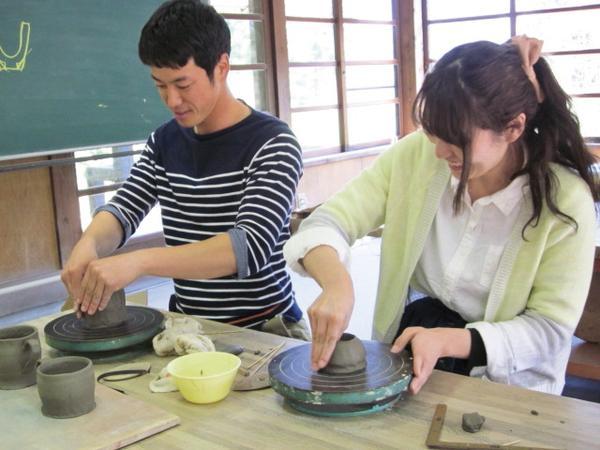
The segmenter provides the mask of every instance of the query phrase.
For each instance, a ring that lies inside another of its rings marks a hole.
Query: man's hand
[[[89,263],[86,270],[81,283],[80,294],[75,300],[76,310],[87,314],[92,315],[98,310],[102,311],[107,305],[113,293],[118,290],[123,288],[135,280],[141,275],[138,262],[134,252],[94,260]]]
[[[421,327],[407,327],[395,341],[390,351],[394,353],[400,353],[410,342],[413,356],[413,378],[409,387],[409,392],[414,395],[418,393],[431,374],[439,358],[446,357],[451,357],[465,359],[469,356],[471,345],[471,336],[469,330],[462,328],[434,328],[428,329]]]
[[[85,240],[80,240],[72,252],[61,273],[61,279],[74,303],[74,310],[78,317],[82,317],[79,308],[79,304],[77,300],[80,298],[82,281],[90,262],[99,259],[94,244]]]
[[[79,309],[83,292],[83,281],[86,273],[91,262],[98,260],[99,257],[110,254],[116,249],[123,236],[123,231],[119,222],[111,213],[104,211],[100,211],[94,218],[84,233],[82,237],[75,246],[61,273],[61,279],[65,286],[74,303],[74,309],[78,317],[82,317]]]

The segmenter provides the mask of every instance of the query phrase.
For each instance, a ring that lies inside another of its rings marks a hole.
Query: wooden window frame
[[[390,0],[392,11],[392,20],[362,20],[343,17],[343,0],[332,0],[332,18],[320,18],[285,16],[285,0],[272,0],[273,31],[275,46],[274,52],[278,105],[277,111],[280,118],[291,124],[291,113],[338,109],[339,146],[310,150],[310,157],[316,157],[389,144],[389,140],[350,145],[348,135],[348,108],[392,103],[396,105],[396,136],[402,136],[414,130],[411,114],[411,106],[416,94],[416,80],[414,38],[414,10],[412,1]],[[327,23],[333,25],[335,61],[327,62],[290,62],[287,51],[286,25],[288,21],[308,23]],[[332,105],[291,108],[289,70],[296,67],[335,67],[338,105]],[[347,61],[344,57],[344,24],[378,24],[393,26],[393,44],[394,58],[387,60]],[[395,73],[395,97],[391,99],[368,102],[349,103],[347,99],[344,74],[347,66],[382,65],[393,65]]]
[[[517,18],[523,16],[589,10],[593,10],[600,9],[600,4],[595,4],[579,6],[542,9],[519,11],[516,10],[516,0],[507,0],[509,3],[509,12],[499,14],[483,15],[442,19],[428,20],[427,7],[428,0],[421,0],[422,27],[423,39],[423,66],[426,73],[430,64],[434,62],[429,56],[429,25],[435,24],[460,22],[502,18],[508,18],[510,22],[510,36],[516,35],[516,26]],[[587,54],[600,55],[600,48],[595,49],[591,49],[567,51],[544,52],[545,55],[555,56],[576,55],[582,55]],[[586,92],[588,93],[573,94],[567,93],[574,98],[600,98],[600,92]],[[600,129],[597,136],[591,136],[589,140],[594,141],[600,138]]]

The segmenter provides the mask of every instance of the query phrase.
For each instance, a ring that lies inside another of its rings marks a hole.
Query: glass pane
[[[510,23],[509,19],[494,19],[434,24],[429,26],[429,58],[437,60],[448,51],[460,44],[481,40],[486,40],[498,43],[506,42],[510,36]]]
[[[488,0],[484,1],[462,0],[427,0],[427,12],[429,20],[434,20],[451,18],[468,17],[496,14],[509,13],[510,4],[509,0]]]
[[[300,22],[287,22],[286,26],[287,34],[289,61],[294,62],[335,61],[334,41],[333,32],[333,25],[329,24]]]
[[[264,54],[264,39],[263,22],[244,20],[227,20],[231,33],[231,56],[230,60],[231,64],[247,64],[262,63],[265,61]]]
[[[566,55],[562,56],[556,55],[550,55],[546,56],[558,81],[563,89],[570,94],[595,93],[600,92],[600,55]]]
[[[262,13],[262,4],[261,0],[209,0],[206,2],[213,6],[220,13],[247,14]]]
[[[360,24],[344,24],[344,48],[346,59],[363,61],[370,60],[389,60],[394,58],[393,42],[394,44],[393,26],[384,25]]]
[[[397,127],[396,104],[386,104],[366,107],[354,107],[348,108],[348,124],[349,142],[350,146],[387,139],[390,143],[397,138]]]
[[[573,98],[573,106],[574,112],[578,115],[582,135],[587,138],[600,138],[600,124],[598,120],[600,116],[600,98]]]
[[[346,80],[347,102],[350,104],[358,102],[363,102],[381,100],[387,100],[396,98],[395,79],[395,66],[391,65],[370,65],[366,66],[346,66]]]
[[[543,51],[547,52],[556,51],[590,49],[589,48],[600,48],[600,32],[598,32],[598,23],[600,23],[600,9],[593,10],[540,14],[518,16],[516,23],[517,34],[526,34],[544,40]]]
[[[334,17],[332,8],[333,2],[330,0],[285,0],[285,12],[286,16],[301,17],[330,18]]]
[[[366,2],[363,0],[343,0],[342,9],[344,18],[350,18],[364,20],[393,20],[392,11],[392,0],[373,0]]]
[[[110,185],[124,181],[128,176],[133,164],[139,157],[139,155],[131,155],[126,156],[86,161],[76,163],[76,170],[77,186],[79,190],[96,187]],[[138,144],[138,145],[122,147],[110,147],[85,150],[76,152],[76,157],[80,158],[99,155],[116,154],[120,152],[135,150],[141,150],[144,144]]]
[[[258,110],[264,111],[268,109],[268,105],[266,95],[266,75],[264,70],[231,70],[228,76],[228,83],[234,96],[243,100],[250,106]]]
[[[291,128],[297,137],[305,155],[312,150],[320,148],[324,148],[340,146],[339,135],[339,116],[337,108],[329,110],[291,113]]]
[[[517,11],[527,11],[545,9],[559,8],[564,7],[572,7],[586,5],[594,5],[594,3],[589,0],[516,0],[516,4],[515,6]]]
[[[334,67],[303,67],[301,68],[289,68],[290,84],[291,107],[338,105],[336,74]]]
[[[109,192],[88,196],[80,197],[79,200],[81,224],[83,230],[85,230],[92,220],[94,211],[99,207],[107,203],[113,196],[116,191],[109,191]],[[155,206],[144,219],[132,237],[135,237],[160,231],[162,231],[162,226],[160,208]]]

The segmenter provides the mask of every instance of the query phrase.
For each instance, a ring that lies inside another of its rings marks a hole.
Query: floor
[[[371,324],[373,315],[379,268],[380,238],[366,237],[357,242],[352,249],[352,266],[351,273],[354,281],[355,295],[355,305],[352,317],[347,331],[363,339],[371,339]],[[600,381],[567,376],[567,381],[563,395],[600,403]],[[320,293],[320,287],[311,279],[302,277],[292,272],[292,280],[299,305],[304,312]],[[0,328],[60,311],[61,303],[36,308],[0,318]],[[169,298],[174,289],[171,281],[158,282],[151,287],[147,289],[148,299],[148,306],[167,310]],[[127,293],[135,293],[135,286],[133,290],[127,289]]]

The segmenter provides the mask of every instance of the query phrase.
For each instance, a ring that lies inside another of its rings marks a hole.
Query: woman
[[[405,137],[377,159],[374,165],[306,219],[295,236],[285,246],[286,261],[297,271],[311,275],[324,290],[308,310],[313,334],[312,366],[315,371],[326,365],[336,343],[348,323],[354,301],[352,283],[346,267],[352,242],[383,224],[380,278],[373,326],[375,339],[392,344],[392,353],[411,346],[414,376],[409,391],[418,393],[434,367],[555,394],[562,391],[571,338],[582,311],[591,279],[596,225],[594,203],[600,197],[589,170],[594,161],[580,136],[577,118],[570,111],[570,99],[558,85],[546,61],[540,57],[542,41],[521,36],[501,45],[483,41],[457,46],[438,61],[425,79],[414,104],[414,117],[423,129]]]

